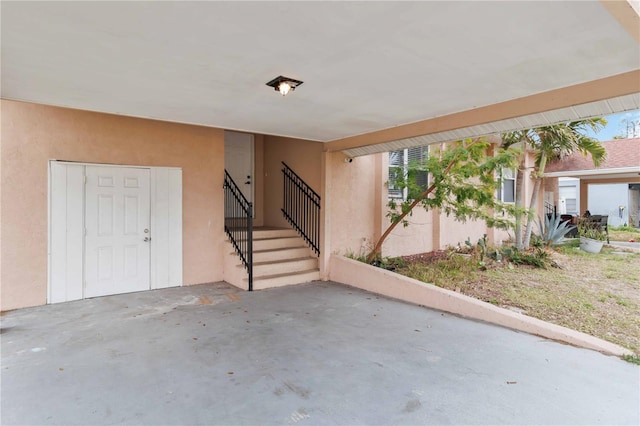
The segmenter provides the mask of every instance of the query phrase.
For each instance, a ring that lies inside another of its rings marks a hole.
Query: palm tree
[[[523,249],[522,238],[522,220],[523,212],[522,207],[523,187],[524,189],[523,180],[525,165],[526,150],[521,146],[525,144],[524,137],[526,131],[519,131],[515,132],[510,132],[502,135],[502,147],[505,149],[516,147],[520,149],[519,154],[517,159],[518,167],[516,171],[516,180],[515,180],[517,187],[515,191],[514,208],[515,221],[514,225],[515,231],[515,245],[517,249],[521,250]]]
[[[584,134],[589,130],[597,132],[608,123],[604,118],[592,118],[583,120],[507,133],[503,135],[503,144],[505,148],[518,143],[526,145],[536,153],[535,169],[531,176],[534,180],[534,185],[531,196],[529,207],[530,211],[535,209],[542,180],[547,162],[556,159],[561,159],[576,152],[580,152],[584,155],[590,154],[595,167],[599,166],[606,158],[606,151],[603,145],[597,140]],[[516,247],[528,249],[532,230],[533,220],[529,217],[524,235],[524,240],[519,245],[519,237],[522,233],[516,216]],[[522,193],[522,179],[519,180],[517,192]],[[518,177],[522,177],[522,166],[518,171]]]

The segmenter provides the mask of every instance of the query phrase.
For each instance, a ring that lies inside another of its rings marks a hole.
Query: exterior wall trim
[[[624,167],[618,168],[596,169],[584,170],[566,171],[562,171],[545,173],[543,177],[581,177],[588,178],[588,176],[598,176],[615,174],[628,173],[640,173],[640,166],[635,167]]]
[[[550,91],[456,113],[355,136],[336,140],[325,143],[324,149],[330,152],[375,145],[387,142],[454,130],[472,126],[486,124],[502,120],[515,118],[604,100],[639,93],[640,69],[633,71]]]

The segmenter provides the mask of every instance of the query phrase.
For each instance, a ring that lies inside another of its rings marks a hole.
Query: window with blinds
[[[408,199],[414,199],[427,188],[429,183],[428,172],[421,168],[428,157],[429,149],[427,145],[422,147],[413,147],[389,152],[389,198]],[[413,194],[403,183],[410,179],[414,179],[419,188],[414,190]]]
[[[516,188],[515,184],[516,176],[516,171],[513,169],[503,168],[500,172],[501,186],[498,191],[497,196],[498,200],[502,201],[506,203],[515,203],[515,192]]]

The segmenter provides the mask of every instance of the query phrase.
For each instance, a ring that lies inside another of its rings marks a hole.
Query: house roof
[[[534,126],[640,108],[640,18],[635,1],[552,2],[4,2],[0,4],[2,15],[1,96],[9,99],[266,134],[282,135],[328,143],[325,148],[360,155],[395,148],[434,142]],[[280,74],[305,82],[294,92],[284,98],[264,84]]]
[[[557,160],[549,163],[545,169],[545,176],[562,176],[571,177],[604,176],[614,174],[618,175],[625,174],[637,177],[640,172],[640,138],[630,138],[626,139],[619,139],[603,142],[605,148],[607,153],[607,158],[599,167],[595,167],[589,154],[586,156],[580,153],[575,153],[561,160]]]

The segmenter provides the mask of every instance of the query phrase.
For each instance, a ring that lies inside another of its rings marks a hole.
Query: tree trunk
[[[536,178],[533,189],[531,197],[530,206],[529,205],[531,211],[536,211],[536,207],[538,195],[540,188],[543,174],[546,166],[547,158],[547,154],[543,151],[540,158],[540,164],[537,172],[536,173]],[[523,244],[523,249],[528,249],[530,245],[530,240],[534,219],[533,217],[529,217],[526,228],[525,233]]]
[[[524,162],[524,157],[520,165],[517,170],[516,181],[516,191],[514,203],[516,208],[515,217],[515,245],[518,250],[522,250],[524,246],[523,247],[523,243],[522,214],[519,209],[522,206],[524,186],[523,177],[524,175],[523,170],[525,165]]]
[[[542,180],[540,177],[536,177],[531,197],[530,207],[531,211],[535,209],[537,203],[537,199]],[[530,217],[527,222],[524,238],[523,245],[523,249],[528,249],[530,245],[530,240],[534,218]]]

